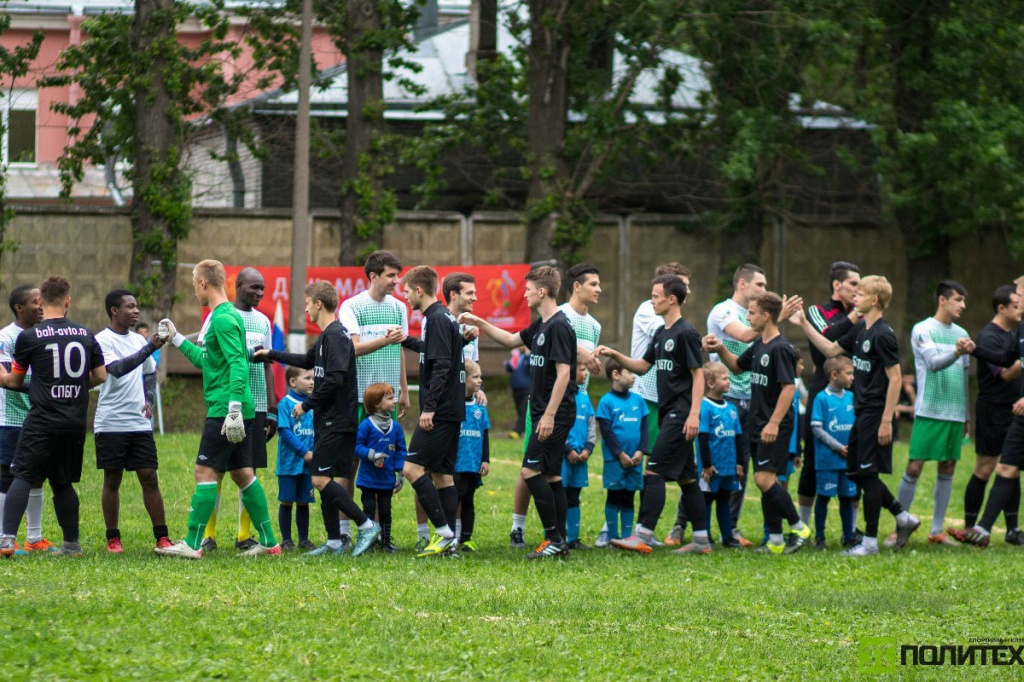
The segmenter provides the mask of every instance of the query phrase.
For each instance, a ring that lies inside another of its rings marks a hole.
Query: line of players
[[[404,471],[436,533],[420,554],[444,554],[454,546],[455,492],[451,472],[463,412],[465,337],[458,323],[468,324],[508,347],[531,345],[531,415],[538,425],[526,442],[521,482],[537,504],[546,538],[530,557],[565,555],[573,538],[567,536],[567,492],[561,481],[565,439],[575,419],[577,353],[593,369],[605,354],[641,375],[656,366],[659,422],[645,475],[638,532],[613,544],[647,553],[665,501],[665,481],[677,481],[682,491],[680,508],[695,529],[693,541],[679,552],[711,551],[691,442],[698,436],[704,394],[700,336],[681,316],[689,272],[675,263],[658,269],[648,312],[643,304],[634,322],[650,338],[641,358],[629,357],[597,345],[600,327],[588,312],[601,293],[598,272],[590,266],[574,268],[571,301],[557,307],[558,272],[540,267],[527,278],[525,298],[541,319],[516,335],[501,330],[470,314],[475,297],[471,277],[444,291],[449,308],[436,301],[437,276],[430,268],[414,268],[406,277],[409,305],[425,314],[424,337],[419,343],[406,338],[405,308],[390,295],[402,265],[394,256],[380,251],[366,263],[372,287],[341,309],[348,333],[336,321],[337,295],[329,285],[307,291],[307,313],[325,332],[305,357],[257,350],[255,355],[317,370],[317,389],[303,411],[317,404],[317,470],[333,475],[313,477],[322,498],[330,552],[345,546],[345,527],[332,522],[335,508],[356,521],[361,536],[352,553],[364,551],[380,531],[333,478],[352,481],[351,444],[360,415],[348,415],[359,402],[351,395],[398,369],[400,407],[408,404],[400,342],[421,352],[421,416]],[[83,329],[57,331],[70,303],[66,281],[53,278],[39,291],[21,288],[11,295],[18,330],[45,313],[18,355],[17,334],[7,388],[20,386],[34,360],[53,369],[32,389],[58,418],[28,421],[20,466],[5,467],[4,487],[14,502],[4,514],[4,543],[11,544],[26,503],[44,478],[50,479],[68,554],[77,552],[77,497],[70,501],[81,466],[79,419],[85,365],[96,382],[104,370],[117,380],[104,388],[106,415],[96,421],[98,464],[105,469],[104,510],[109,542],[117,539],[117,489],[123,469],[137,470],[160,552],[198,559],[205,525],[215,506],[217,477],[230,470],[261,539],[247,553],[279,554],[262,490],[250,467],[254,432],[264,434],[247,383],[249,356],[263,330],[239,326],[224,292],[223,267],[207,260],[193,274],[199,302],[221,312],[208,318],[207,330],[218,329],[200,348],[181,337],[167,320],[148,342],[127,333],[139,314],[133,297],[125,291],[111,292],[107,307],[112,326],[99,335],[100,359],[82,342],[39,344],[39,340],[90,338]],[[923,459],[941,461],[932,542],[952,543],[940,530],[949,487],[966,419],[966,362],[957,360],[972,350],[988,362],[1017,367],[996,373],[1003,405],[1018,366],[1012,326],[1020,314],[1017,290],[1006,286],[996,292],[996,316],[979,350],[953,322],[962,313],[966,292],[956,282],[939,285],[937,315],[915,327],[913,339],[919,369],[919,424],[897,502],[876,477],[891,470],[891,419],[895,404],[893,376],[899,377],[895,336],[881,316],[892,294],[884,278],[866,278],[858,284],[855,266],[839,262],[830,273],[833,300],[803,316],[798,299],[787,301],[765,292],[764,272],[755,266],[741,266],[734,279],[734,296],[712,310],[703,349],[717,353],[733,372],[727,397],[743,416],[766,522],[769,552],[798,551],[810,536],[806,481],[814,478],[808,455],[801,476],[799,513],[778,479],[788,473],[795,355],[777,326],[787,316],[803,326],[815,352],[853,354],[856,414],[846,455],[849,479],[840,478],[840,489],[855,483],[865,498],[866,534],[848,553],[855,555],[877,553],[877,514],[883,505],[897,517],[896,549],[904,544],[920,523],[906,512]],[[152,391],[150,354],[170,339],[203,371],[209,413],[196,466],[197,483],[186,541],[169,542],[156,477],[156,454],[148,419]],[[986,544],[995,511],[1014,513],[1019,468],[1005,455],[982,524],[954,534],[965,541]],[[967,492],[968,514],[980,507],[976,485],[991,469],[1007,410],[985,410],[984,438],[979,432],[979,464]],[[521,542],[525,512],[517,499],[512,540]],[[263,288],[246,285],[256,271],[241,273],[237,292]],[[824,364],[817,359],[812,394],[820,390]],[[999,401],[983,384],[979,405]],[[662,328],[643,321],[652,312],[663,320]],[[737,489],[732,510],[738,516],[743,493]],[[940,415],[927,414],[928,402],[940,403]],[[782,518],[792,526],[788,541],[781,534]],[[53,434],[74,436],[54,445]],[[136,408],[139,394],[147,396],[143,410]],[[260,300],[250,292],[250,312]],[[578,487],[572,496],[578,520]]]

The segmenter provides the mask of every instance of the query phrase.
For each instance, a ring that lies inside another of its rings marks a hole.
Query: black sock
[[[1011,479],[1013,483],[1010,497],[1004,509],[1004,513],[1007,529],[1010,530],[1017,528],[1021,494],[1020,478],[1015,479]]]
[[[664,507],[666,496],[666,479],[659,474],[644,475],[644,493],[641,500],[640,517],[641,523],[645,528],[653,533]]]
[[[443,527],[447,524],[447,519],[445,511],[441,504],[438,492],[433,483],[429,474],[425,474],[412,483],[412,486],[422,507],[435,529]]]
[[[282,542],[287,541],[292,541],[291,523],[292,515],[292,505],[279,504],[279,508],[278,521]]]
[[[369,518],[375,518],[377,513],[377,508],[376,491],[368,488],[360,488],[361,496],[362,509],[365,515]]]
[[[3,535],[16,536],[21,520],[24,516],[26,510],[31,489],[31,484],[21,479],[16,478],[12,481],[8,490],[4,508],[3,523]]]
[[[559,526],[554,497],[550,484],[544,479],[543,475],[536,475],[524,480],[533,498],[547,538],[551,543],[560,542],[564,539],[559,533]]]
[[[791,527],[801,521],[800,520],[799,514],[787,489],[782,486],[781,482],[777,481],[773,487],[777,489],[774,496],[775,504],[777,505],[779,514]]]
[[[165,525],[157,525],[153,527],[153,533],[156,540],[160,540],[161,538],[168,537],[169,535],[168,527]]]
[[[871,538],[877,538],[880,513],[882,506],[882,491],[884,487],[876,474],[857,476],[857,486],[863,493],[862,509],[865,525],[864,536]]]
[[[555,481],[549,483],[555,505],[555,509],[558,526],[558,531],[562,538],[567,538],[567,507],[568,503],[567,498],[566,491],[561,480]]]
[[[767,527],[770,534],[782,534],[782,517],[779,511],[779,506],[775,499],[776,495],[776,488],[781,486],[777,483],[767,490],[762,492],[761,503],[764,522]]]
[[[1004,478],[996,473],[992,489],[981,520],[976,524],[990,532],[995,521],[1007,505],[1012,495],[1014,486],[1019,486],[1019,479]]]
[[[681,486],[681,490],[687,518],[692,525],[694,531],[704,531],[708,530],[707,519],[704,496],[697,482],[693,481]]]
[[[115,528],[111,529],[106,529],[106,538],[108,542],[116,538],[120,538],[120,533],[119,528]]]
[[[357,527],[362,525],[369,519],[362,511],[342,485],[336,481],[331,481],[324,487],[325,491],[329,488],[333,490],[333,503],[336,510],[344,513]]]
[[[378,521],[382,526],[386,523],[390,526],[392,522],[392,504],[393,490],[377,490],[377,513]]]
[[[79,497],[71,484],[55,485],[51,482],[51,486],[54,509],[66,543],[79,542]]]
[[[475,504],[474,502],[475,490],[469,490],[466,494],[459,499],[461,510],[461,529],[460,542],[464,542],[470,540],[473,533],[475,521]]]
[[[875,477],[881,496],[881,506],[886,509],[895,516],[905,511],[900,503],[891,493],[888,488],[880,479]]]
[[[335,491],[326,486],[320,491],[321,501],[321,508],[327,539],[340,541],[342,536],[340,532],[337,508],[334,504],[333,497]]]
[[[310,517],[309,505],[295,505],[295,523],[299,542],[308,541]]]
[[[987,481],[973,474],[965,487],[964,498],[964,510],[965,526],[969,528],[974,526],[983,504]]]
[[[456,524],[458,508],[458,494],[455,485],[437,489],[438,497],[448,525],[450,529],[454,532]]]
[[[687,524],[688,520],[686,511],[686,507],[684,495],[680,494],[677,506],[677,516],[675,521],[675,525],[685,528]]]

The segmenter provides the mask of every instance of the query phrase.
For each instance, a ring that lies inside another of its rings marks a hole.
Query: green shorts
[[[649,411],[648,418],[648,427],[649,433],[648,450],[652,450],[660,431],[658,420],[659,409],[657,402],[646,400],[645,401]]]
[[[913,427],[910,442],[909,460],[938,461],[959,461],[961,457],[961,449],[964,437],[964,423],[951,421],[939,420],[923,417],[916,417],[913,422]]]

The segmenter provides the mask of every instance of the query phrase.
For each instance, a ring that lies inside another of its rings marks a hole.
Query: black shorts
[[[267,442],[266,435],[266,413],[257,411],[253,420],[253,435],[251,452],[253,469],[267,468],[268,464]]]
[[[771,444],[760,442],[750,441],[750,452],[754,472],[771,472],[777,475],[783,475],[787,473],[790,458],[789,451],[789,444],[791,437],[791,429],[782,428],[779,432],[778,437]]]
[[[686,439],[683,429],[688,415],[674,411],[661,421],[659,433],[651,452],[646,469],[671,481],[697,480],[698,479],[694,446],[694,442]]]
[[[545,475],[561,477],[562,473],[562,466],[565,453],[565,444],[571,429],[573,425],[561,425],[556,422],[550,436],[544,441],[540,441],[535,430],[530,432],[522,462],[522,467],[538,471]]]
[[[849,437],[847,463],[847,476],[857,476],[863,474],[888,474],[892,472],[892,444],[885,446],[878,444],[878,433],[882,417],[882,412],[863,412],[856,415],[854,424]]]
[[[408,446],[408,454],[405,461],[421,466],[429,472],[444,475],[453,475],[458,449],[458,442],[462,423],[446,421],[435,421],[430,431],[425,431],[418,426],[414,430]]]
[[[38,488],[46,479],[53,485],[65,485],[79,482],[81,478],[86,434],[82,432],[64,432],[30,426],[30,422],[26,421],[19,438],[16,452],[11,467],[11,472],[14,477],[24,480]]]
[[[119,470],[136,471],[142,469],[158,469],[157,451],[152,431],[129,433],[108,432],[96,433],[94,438],[96,453],[97,469],[106,470]]]
[[[206,418],[204,425],[198,452],[196,463],[220,471],[231,471],[252,467],[253,420],[244,420],[245,438],[241,443],[232,443],[220,432],[223,426],[224,418]]]
[[[1012,406],[1001,406],[989,405],[978,402],[976,406],[976,421],[974,437],[976,454],[980,456],[997,456],[1002,454],[1003,444],[1013,419]]]
[[[21,431],[21,427],[5,426],[0,426],[0,465],[10,466],[12,464],[17,447],[19,436]]]
[[[465,497],[473,493],[479,487],[483,486],[482,478],[479,473],[463,472],[456,472],[454,477],[457,493],[460,498]]]
[[[356,433],[328,430],[326,431],[316,431],[314,435],[313,457],[310,463],[310,471],[312,476],[321,476],[347,478],[351,478],[352,472],[351,467],[355,452],[356,438]]]
[[[814,436],[810,426],[811,412],[809,408],[803,418],[804,448],[802,458],[802,462],[797,491],[799,496],[811,498],[817,496],[816,474],[814,448]],[[808,399],[808,405],[812,405],[813,395]]]
[[[1024,468],[1024,418],[1018,417],[1014,417],[1010,426],[1003,444],[999,463],[1019,468]]]

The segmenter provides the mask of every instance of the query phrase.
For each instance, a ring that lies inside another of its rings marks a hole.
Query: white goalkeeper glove
[[[236,444],[243,442],[245,435],[245,427],[241,412],[241,403],[237,401],[233,401],[229,403],[229,409],[221,430],[221,434],[225,436],[229,442]]]
[[[396,472],[396,482],[394,488],[394,493],[398,493],[403,487],[405,482],[405,478],[401,472]]]
[[[370,450],[368,458],[370,462],[374,464],[375,467],[379,468],[383,468],[384,462],[387,456],[386,453]]]
[[[178,348],[185,339],[184,335],[178,333],[174,324],[170,319],[164,318],[158,323],[157,330],[157,334],[164,343],[170,342]]]

